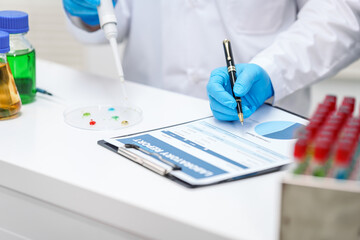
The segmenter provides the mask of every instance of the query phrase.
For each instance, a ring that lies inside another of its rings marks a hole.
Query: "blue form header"
[[[138,136],[129,138],[117,139],[116,140],[124,144],[135,144],[147,151],[152,153],[156,153],[167,159],[169,161],[182,167],[181,171],[185,173],[194,178],[199,179],[216,176],[227,172],[200,159],[168,144],[148,134]],[[150,156],[156,159],[158,159],[154,156]]]

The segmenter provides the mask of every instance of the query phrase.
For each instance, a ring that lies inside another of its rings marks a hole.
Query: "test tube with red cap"
[[[349,117],[344,125],[340,135],[338,143],[336,147],[334,172],[333,177],[340,179],[347,179],[352,172],[356,164],[357,158],[359,154],[358,145],[359,140],[360,124],[360,119],[356,117]]]
[[[295,145],[294,151],[294,155],[297,166],[294,173],[303,173],[321,177],[332,176],[343,179],[348,177],[355,166],[359,166],[359,172],[355,178],[360,178],[360,118],[352,116],[355,106],[355,98],[351,97],[345,97],[337,111],[336,104],[337,98],[333,95],[327,95],[322,103],[319,104],[304,131],[306,134],[299,134],[299,138]]]
[[[324,121],[326,120],[330,112],[330,106],[326,105],[322,103],[323,104],[319,104],[315,112],[311,118],[309,123],[306,127],[306,129],[309,133],[310,140],[313,140]]]
[[[351,172],[351,165],[352,155],[354,148],[354,143],[348,140],[343,139],[341,140],[340,140],[336,148],[335,153],[335,160],[333,174],[332,174],[334,178],[341,179],[348,179],[349,175]]]
[[[330,153],[332,140],[328,138],[317,138],[315,142],[314,157],[312,161],[310,162],[309,167],[309,174],[320,177],[325,177],[327,174],[329,167],[330,161],[328,161],[328,158]]]
[[[294,171],[295,174],[300,174],[304,173],[307,167],[308,163],[308,156],[307,152],[308,144],[308,137],[305,132],[304,136],[300,136],[298,140],[296,141],[294,149],[294,156],[297,166]]]

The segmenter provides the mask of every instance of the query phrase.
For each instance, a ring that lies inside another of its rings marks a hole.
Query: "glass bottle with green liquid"
[[[28,14],[21,11],[0,11],[0,31],[7,31],[10,35],[10,50],[7,54],[7,58],[18,90],[23,104],[31,103],[35,100],[36,90],[36,70],[35,51],[31,44],[26,37],[27,32],[29,31],[28,18]]]
[[[6,53],[10,50],[9,43],[9,33],[2,31],[0,31],[0,120],[10,119],[16,117],[20,111],[21,105],[21,101],[16,87],[15,82],[8,63]]]

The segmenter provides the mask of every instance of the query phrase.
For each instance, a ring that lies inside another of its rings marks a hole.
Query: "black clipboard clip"
[[[145,150],[134,144],[125,144],[124,147],[119,147],[117,151],[118,153],[131,160],[163,176],[168,174],[172,171],[177,170],[181,170],[181,167],[173,163],[172,163],[165,159],[160,155],[156,153],[152,153]],[[132,152],[128,151],[128,149],[134,149],[139,151],[145,154],[150,156],[154,156],[160,161],[171,167],[171,169],[168,169],[158,165],[155,163],[136,154]]]

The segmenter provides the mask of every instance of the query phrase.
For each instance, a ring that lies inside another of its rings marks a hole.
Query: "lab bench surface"
[[[138,124],[131,127],[110,131],[88,131],[75,128],[65,124],[63,113],[69,107],[83,104],[109,102],[116,94],[117,80],[89,74],[78,71],[51,62],[37,60],[37,86],[53,93],[54,97],[37,94],[36,102],[22,106],[21,114],[18,118],[0,122],[0,239],[249,239],[278,239],[281,181],[284,172],[277,172],[232,182],[192,189],[187,188],[154,173],[98,145],[97,140],[158,128],[197,119],[212,115],[207,101],[130,82],[126,83],[131,102],[143,110],[143,120]]]

